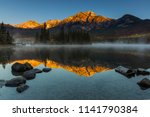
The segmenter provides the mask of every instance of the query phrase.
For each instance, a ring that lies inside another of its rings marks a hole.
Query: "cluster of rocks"
[[[35,68],[33,68],[31,64],[27,63],[23,64],[17,62],[13,64],[11,68],[12,70],[12,74],[16,76],[19,76],[17,77],[7,81],[2,81],[1,79],[0,83],[1,81],[0,85],[1,84],[0,86],[5,85],[7,87],[17,87],[16,90],[16,91],[20,93],[28,89],[29,87],[30,86],[26,85],[27,80],[31,80],[35,78],[37,73],[47,72],[51,71],[51,68],[43,68],[42,70]]]
[[[141,75],[143,76],[150,75],[150,72],[142,68],[134,69],[130,69],[122,66],[118,66],[120,67],[115,68],[115,71],[127,77],[128,78],[130,78]],[[148,88],[150,88],[150,80],[147,78],[145,78],[140,81],[136,83],[140,86],[140,87],[143,91],[144,90]]]

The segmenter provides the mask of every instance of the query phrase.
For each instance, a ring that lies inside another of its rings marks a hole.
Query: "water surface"
[[[22,63],[29,62],[33,67],[41,69],[45,67],[49,67],[53,69],[49,73],[45,73],[37,74],[35,79],[26,82],[30,88],[21,94],[17,93],[15,88],[11,88],[3,86],[0,90],[0,99],[49,99],[47,100],[56,99],[60,99],[64,100],[69,99],[115,99],[150,99],[150,89],[145,90],[141,90],[137,83],[145,76],[137,76],[129,79],[122,75],[115,72],[114,68],[121,65],[126,67],[133,68],[143,68],[147,69],[150,68],[150,52],[150,45],[143,45],[111,44],[95,44],[91,45],[83,45],[85,46],[77,45],[56,45],[51,45],[19,46],[14,46],[12,47],[8,46],[0,47],[0,80],[7,80],[17,77],[11,73],[11,67],[13,63],[18,62]],[[148,75],[144,77],[150,78]]]

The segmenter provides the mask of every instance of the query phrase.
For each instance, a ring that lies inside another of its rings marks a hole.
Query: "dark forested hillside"
[[[1,23],[0,26],[0,44],[12,44],[13,40],[13,39],[10,35],[9,31],[7,31],[5,25],[4,27],[4,23]]]

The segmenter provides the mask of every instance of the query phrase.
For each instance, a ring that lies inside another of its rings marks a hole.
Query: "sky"
[[[81,12],[88,11],[90,10],[94,12],[98,15],[100,15],[108,17],[117,19],[125,14],[131,14],[139,17],[143,19],[150,19],[150,0],[0,0],[0,22],[2,22],[12,24],[18,24],[24,22],[28,20],[34,20],[40,22],[38,23],[42,23],[50,19],[63,19],[69,16],[76,14],[77,12]]]

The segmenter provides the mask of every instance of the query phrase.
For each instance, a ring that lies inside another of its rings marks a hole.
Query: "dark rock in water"
[[[39,69],[36,68],[32,70],[36,71],[34,72],[37,73],[42,73],[43,71]]]
[[[21,84],[25,84],[26,83],[26,79],[22,77],[16,77],[18,78],[13,78],[13,79],[6,81],[6,82],[5,86],[8,87],[16,87],[20,85]]]
[[[150,88],[150,80],[146,78],[144,78],[144,79],[137,83],[141,88],[141,89],[146,90],[144,89]]]
[[[29,88],[29,86],[24,84],[21,85],[16,88],[16,91],[19,93],[21,93]]]
[[[129,69],[122,66],[118,66],[120,67],[115,68],[115,71],[123,75],[128,77],[129,78],[133,76],[135,76],[135,70]]]
[[[136,71],[137,75],[149,75],[150,73],[150,72],[145,70],[146,69],[140,68],[139,67]]]
[[[48,72],[52,70],[51,68],[43,68],[42,72],[43,71],[44,72]]]
[[[4,80],[0,80],[0,88],[1,88],[5,85],[6,81]]]
[[[24,65],[25,64],[21,64],[17,62],[13,64],[11,68],[12,68],[12,71],[20,72],[24,72],[26,69]]]
[[[20,76],[25,72],[17,72],[12,70],[12,72],[11,70],[12,75],[16,76]]]
[[[24,65],[27,71],[28,70],[29,70],[33,69],[32,65],[27,62],[24,64]]]
[[[30,65],[32,64],[27,63],[23,64],[17,62],[13,64],[12,67],[12,71],[19,72],[24,72],[32,69],[34,68]]]
[[[28,80],[34,79],[36,76],[36,72],[34,70],[31,70],[27,71],[23,73],[23,77],[24,77]]]

